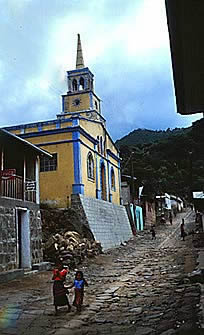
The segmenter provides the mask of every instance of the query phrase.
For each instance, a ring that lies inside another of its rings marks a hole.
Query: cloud
[[[75,68],[77,32],[81,34],[82,45],[85,63],[95,75],[95,91],[102,99],[102,106],[103,114],[107,120],[107,126],[114,140],[125,135],[137,127],[144,128],[162,129],[184,125],[188,126],[193,118],[198,118],[199,114],[192,117],[182,117],[176,113],[167,27],[164,0],[125,0],[110,0],[91,0],[87,1],[79,0],[49,0],[0,0],[2,12],[0,24],[1,34],[0,56],[1,126],[30,122],[45,119],[53,119],[61,110],[60,95],[67,91],[66,72]]]

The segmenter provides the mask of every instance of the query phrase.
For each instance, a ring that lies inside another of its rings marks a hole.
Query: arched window
[[[77,80],[75,79],[73,79],[72,84],[73,91],[77,91]]]
[[[79,83],[79,90],[83,90],[84,88],[84,79],[85,78],[81,77]]]
[[[111,169],[111,190],[115,190],[115,175],[113,167]]]
[[[103,139],[102,135],[100,138],[100,152],[103,156],[104,152]]]
[[[94,180],[94,161],[93,156],[91,152],[89,152],[87,158],[87,172],[88,178]]]
[[[97,136],[98,143],[97,146],[97,150],[99,154],[100,152],[100,140],[99,136]]]
[[[95,103],[95,108],[98,109],[98,105],[96,100]]]

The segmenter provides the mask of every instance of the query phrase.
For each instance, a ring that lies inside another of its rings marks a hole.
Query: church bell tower
[[[81,111],[94,111],[101,114],[100,105],[100,100],[94,92],[94,76],[87,66],[85,68],[84,63],[80,35],[78,34],[77,48],[76,63],[76,70],[67,71],[67,76],[68,90],[67,94],[62,96],[62,114],[66,116],[67,113],[70,117],[70,113],[75,113]]]

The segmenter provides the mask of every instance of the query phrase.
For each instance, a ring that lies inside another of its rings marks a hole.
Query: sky
[[[66,71],[75,69],[77,41],[77,34],[80,33],[85,64],[95,76],[95,93],[102,99],[102,113],[107,121],[107,128],[113,140],[117,140],[137,128],[143,128],[155,130],[164,130],[168,128],[187,127],[191,125],[193,121],[200,118],[202,114],[197,114],[193,116],[181,116],[176,111],[169,41],[164,0],[52,0],[0,0],[1,19],[0,24],[0,90],[1,94],[0,113],[0,127],[53,119],[61,112],[61,95],[67,93]]]

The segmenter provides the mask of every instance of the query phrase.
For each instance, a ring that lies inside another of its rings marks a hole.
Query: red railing
[[[31,189],[26,187],[27,183],[28,182],[32,182],[34,185],[35,183],[30,180],[26,180],[26,184],[24,186],[23,178],[20,176],[15,175],[7,177],[1,176],[0,177],[0,196],[30,201],[32,202],[36,202],[36,189]]]

